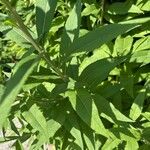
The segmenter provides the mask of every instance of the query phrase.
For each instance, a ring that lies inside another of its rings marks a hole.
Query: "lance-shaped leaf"
[[[107,26],[100,27],[93,31],[91,31],[85,35],[81,37],[74,41],[68,49],[67,51],[69,51],[68,55],[71,54],[81,52],[86,52],[91,51],[95,49],[112,40],[117,37],[117,36],[122,34],[134,28],[140,26],[137,24],[111,24],[109,25],[105,25]]]
[[[80,25],[81,21],[81,0],[77,0],[77,1],[72,10],[70,13],[70,14],[67,20],[65,25],[63,34],[61,40],[61,49],[60,47],[62,54],[67,53],[68,48],[73,41],[78,38],[79,34]]]
[[[117,139],[108,139],[105,143],[101,149],[104,150],[110,150],[116,148],[121,142],[121,140],[120,140],[116,138]]]
[[[56,132],[60,127],[61,125],[59,123],[52,119],[51,118],[48,122],[47,120],[47,129],[48,135],[49,137],[53,137]]]
[[[108,13],[113,14],[113,15],[118,14],[123,15],[129,13],[138,13],[139,14],[144,12],[140,10],[140,8],[135,5],[134,5],[132,1],[127,1],[123,3],[122,2],[118,2],[111,5],[110,6],[108,9]]]
[[[133,97],[133,92],[134,84],[134,80],[132,72],[129,66],[127,64],[125,67],[125,64],[121,71],[120,76],[120,82],[122,86],[123,87],[124,87],[128,94],[132,97]]]
[[[146,36],[146,37],[140,39],[136,41],[134,45],[133,46],[133,51],[135,52],[145,50],[150,49],[150,36]]]
[[[40,38],[42,38],[44,34],[48,32],[50,28],[51,24],[54,14],[57,2],[56,0],[36,0],[36,24],[38,36]]]
[[[125,150],[134,149],[135,149],[135,150],[139,148],[138,142],[135,140],[130,140],[126,142]]]
[[[114,59],[109,58],[105,58],[97,61],[91,64],[84,69],[81,74],[79,78],[79,81],[86,85],[86,86],[90,88],[94,88],[95,87],[105,79],[107,78],[111,70],[112,70],[118,65],[126,60],[126,59],[122,57],[120,58],[112,58]]]
[[[47,135],[47,128],[46,130],[47,124],[45,118],[40,110],[36,104],[34,104],[34,106],[33,104],[29,110],[22,113],[23,116],[28,123],[30,123],[30,124],[35,130],[39,131],[44,134]]]
[[[133,19],[125,21],[119,22],[119,24],[142,24],[150,21],[150,17],[143,17],[141,18]]]
[[[146,97],[146,89],[142,89],[135,99],[134,102],[131,107],[130,112],[130,117],[134,120],[135,120],[141,115],[143,107],[143,104]]]
[[[19,46],[27,48],[30,48],[31,46],[30,42],[27,37],[20,29],[13,27],[12,29],[8,29],[3,31],[3,33],[7,36],[5,37],[13,41],[14,42],[16,42]]]
[[[71,112],[67,117],[66,115],[66,119],[64,123],[64,126],[66,129],[67,130],[72,134],[72,137],[73,135],[75,139],[74,142],[77,146],[78,148],[76,149],[82,150],[83,148],[83,144],[84,146],[83,141],[80,129],[77,118],[74,113]]]
[[[23,116],[28,123],[32,126],[34,130],[39,131],[40,134],[42,138],[41,141],[45,141],[48,140],[49,136],[48,135],[47,127],[47,123],[45,118],[40,110],[36,104],[34,104],[34,106],[33,104],[29,110],[22,113]]]
[[[123,38],[119,36],[116,40],[114,46],[114,53],[116,53],[116,55],[123,56],[124,56],[131,52],[132,42],[133,44],[133,38],[130,36],[126,36],[128,37]]]
[[[3,126],[4,122],[5,122],[10,110],[12,105],[20,91],[22,87],[26,80],[37,64],[38,60],[37,56],[29,56],[20,61],[16,67],[16,70],[14,74],[9,81],[4,92],[3,96],[1,97],[0,98],[0,129]]]
[[[133,122],[133,121],[120,112],[118,109],[116,109],[114,105],[101,96],[97,94],[96,94],[92,96],[94,101],[95,101],[96,107],[97,105],[98,110],[102,117],[106,118],[108,120],[113,123],[116,122],[114,123],[119,124],[118,120],[119,121],[126,122]]]
[[[103,135],[107,137],[109,136],[108,133],[108,132],[105,128],[99,116],[99,114],[95,104],[93,100],[92,102],[92,98],[90,94],[84,89],[76,89],[78,90],[73,90],[67,91],[66,96],[70,97],[69,98],[70,103],[71,101],[72,106],[81,119],[90,127],[99,134]]]
[[[143,50],[134,52],[131,57],[130,60],[130,62],[142,63],[140,64],[144,65],[149,64],[150,62],[150,58],[149,60],[150,56],[150,52],[149,49],[147,50]]]

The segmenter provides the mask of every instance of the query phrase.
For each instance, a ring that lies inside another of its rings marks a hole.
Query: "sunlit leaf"
[[[108,139],[105,143],[101,149],[104,150],[110,150],[116,148],[121,142],[121,140],[120,140],[116,138],[117,139]]]
[[[121,71],[120,76],[120,80],[121,84],[125,89],[130,96],[133,97],[133,93],[134,89],[133,91],[134,86],[134,82],[133,73],[131,71],[130,67],[127,65],[126,67],[125,64]]]
[[[30,48],[31,46],[30,42],[24,33],[20,30],[14,27],[15,28],[13,28],[9,30],[4,31],[4,34],[6,34],[6,37],[11,40],[17,43],[19,46],[27,48]]]
[[[54,15],[57,2],[56,0],[36,0],[36,24],[38,36],[41,39],[44,35],[44,34],[48,33],[49,30],[51,25],[52,20]]]
[[[118,56],[123,56],[128,54],[131,53],[132,44],[133,42],[133,38],[130,36],[128,36],[124,38],[120,37],[117,38],[114,45],[114,53]]]
[[[86,90],[82,89],[76,89],[78,90],[67,91],[66,95],[69,97],[69,101],[71,102],[72,106],[77,113],[85,123],[98,133],[103,135],[107,137],[108,136],[107,131],[104,126],[99,116],[98,111],[93,101],[92,102],[92,97],[90,95]]]
[[[79,78],[79,81],[86,85],[87,86],[91,88],[94,88],[95,87],[108,77],[109,74],[111,70],[112,70],[121,63],[125,61],[127,59],[125,58],[112,58],[114,59],[109,58],[105,58],[100,60],[99,60],[91,64],[84,69],[81,74]]]
[[[10,110],[12,105],[20,91],[23,85],[37,64],[38,61],[37,56],[31,56],[21,60],[16,66],[17,70],[13,76],[11,78],[7,84],[6,88],[3,95],[0,100],[0,127],[3,126],[4,122],[5,122]]]
[[[109,24],[111,25],[106,25],[102,27],[100,27],[93,31],[91,31],[85,35],[81,37],[74,41],[68,49],[69,52],[70,50],[70,54],[81,52],[86,52],[91,51],[95,49],[112,40],[119,35],[124,33],[138,26],[138,24]]]
[[[114,122],[118,123],[117,121],[129,122],[133,122],[133,121],[120,112],[118,109],[116,109],[114,105],[106,100],[106,99],[101,96],[97,94],[93,95],[95,96],[92,96],[98,109],[99,113],[100,115],[101,113],[101,116],[109,120],[109,121],[114,123]]]
[[[134,102],[131,107],[130,112],[130,117],[134,120],[135,120],[140,116],[142,111],[143,105],[145,99],[146,93],[146,89],[142,89],[137,96],[134,101]]]
[[[137,150],[139,147],[138,142],[135,140],[129,140],[131,141],[127,141],[125,148],[125,150],[133,149]]]
[[[139,13],[137,14],[143,13],[142,9],[141,11],[140,8],[133,4],[132,1],[127,1],[123,3],[122,2],[118,2],[111,5],[110,6],[108,9],[108,13],[113,14],[114,15],[119,14],[123,15],[129,13]]]
[[[78,38],[79,34],[80,25],[81,19],[81,0],[77,0],[77,1],[72,10],[70,13],[65,25],[63,33],[61,40],[61,52],[64,56],[65,53],[67,53],[68,48],[73,41]]]

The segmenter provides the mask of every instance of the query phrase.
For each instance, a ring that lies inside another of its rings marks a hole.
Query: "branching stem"
[[[14,8],[13,8],[8,0],[1,0],[6,6],[10,12],[15,21],[16,21],[19,28],[25,35],[28,40],[32,45],[38,52],[40,56],[41,57],[45,60],[49,67],[50,66],[56,73],[56,74],[60,76],[62,80],[63,79],[65,81],[67,81],[67,78],[65,74],[64,76],[60,69],[56,67],[50,59],[45,52],[46,51],[42,49],[44,48],[41,48],[39,44],[35,41],[29,32],[27,28],[24,24],[22,20]]]

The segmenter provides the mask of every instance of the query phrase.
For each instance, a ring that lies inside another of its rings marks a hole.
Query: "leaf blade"
[[[106,99],[101,96],[97,94],[96,94],[92,96],[97,107],[99,111],[99,113],[100,113],[102,117],[106,117],[107,120],[109,117],[109,121],[116,122],[114,123],[119,124],[118,120],[119,121],[124,122],[134,122],[129,118],[127,117],[123,114],[117,109],[116,109],[114,105],[106,100]],[[104,114],[106,115],[103,115]]]
[[[70,51],[69,55],[80,52],[86,52],[91,51],[95,49],[112,40],[117,37],[117,36],[126,32],[138,26],[138,24],[111,24],[95,29],[97,30],[92,31],[74,41],[74,43],[70,46],[68,51]]]
[[[66,96],[68,96],[73,108],[74,108],[74,109],[83,121],[90,127],[99,134],[103,135],[107,137],[108,137],[108,132],[105,128],[99,116],[98,111],[94,103],[91,98],[91,95],[84,89],[76,89],[78,90],[67,91]]]
[[[61,45],[60,50],[62,51],[60,51],[62,54],[67,53],[68,48],[74,40],[78,38],[79,34],[81,19],[81,0],[77,0],[77,1],[74,6],[67,20],[65,25],[63,34],[61,40]]]
[[[146,90],[147,89],[142,89],[135,99],[134,102],[131,107],[130,112],[130,119],[131,117],[134,121],[135,120],[140,116],[142,111],[143,105],[145,99],[146,93],[145,94]]]
[[[1,115],[0,120],[0,127],[2,127],[7,117],[10,110],[12,104],[15,100],[22,87],[26,80],[33,70],[37,64],[37,63],[39,59],[37,56],[30,56],[20,61],[20,63],[15,67],[17,67],[17,71],[16,72],[12,77],[10,81],[8,83],[5,90],[3,95],[0,100],[0,111]]]
[[[51,22],[53,18],[57,2],[56,0],[36,0],[36,25],[38,36],[39,38],[43,37],[43,35],[49,31],[51,24]]]
[[[89,88],[93,88],[95,87],[105,79],[107,78],[111,70],[112,70],[118,65],[126,60],[126,58],[122,57],[118,58],[114,58],[114,59],[109,58],[105,58],[97,61],[91,64],[84,69],[79,77],[79,81],[83,83]]]
[[[25,119],[34,129],[35,130],[39,131],[45,138],[46,139],[48,138],[47,125],[46,119],[45,118],[40,110],[36,104],[35,104],[31,106],[29,110],[22,113],[22,114]]]

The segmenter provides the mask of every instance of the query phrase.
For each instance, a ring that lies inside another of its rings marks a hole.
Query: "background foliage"
[[[55,145],[57,149],[71,149],[84,150],[82,149],[96,150],[100,149],[105,150],[119,149],[132,150],[150,150],[150,86],[149,82],[150,78],[150,0],[57,0],[1,0],[0,3],[0,94],[0,129],[3,133],[3,137],[0,137],[0,143],[14,140],[14,149],[25,149],[25,143],[28,142],[29,149],[44,149],[51,144]]]

